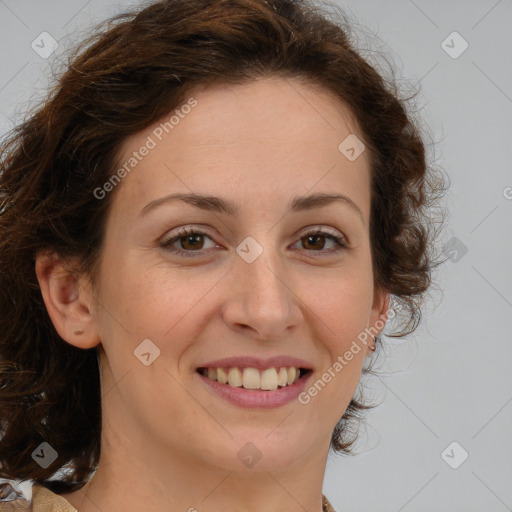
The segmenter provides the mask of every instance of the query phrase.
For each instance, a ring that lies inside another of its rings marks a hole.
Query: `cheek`
[[[330,389],[324,395],[329,404],[336,404],[335,416],[347,406],[359,381],[364,360],[368,352],[367,347],[373,341],[364,333],[369,324],[374,292],[370,267],[362,265],[357,272],[355,265],[347,272],[341,271],[336,278],[319,282],[315,289],[314,298],[308,305],[311,316],[309,320],[316,327],[315,336],[319,350],[326,354],[323,366],[317,374],[321,381],[316,387],[320,390],[324,384]]]
[[[126,258],[111,266],[112,270],[108,275],[104,273],[104,281],[101,300],[103,304],[102,325],[105,340],[116,340],[125,347],[129,345],[131,351],[145,339],[150,339],[163,351],[179,354],[204,327],[207,315],[200,313],[211,298],[216,286],[221,286],[218,275],[213,273],[196,269],[181,270],[160,264],[144,267],[139,258]]]
[[[324,339],[329,340],[329,346],[338,351],[344,351],[344,347],[354,339],[368,326],[373,300],[374,290],[370,265],[359,264],[344,268],[337,272],[332,271],[329,276],[322,279],[318,279],[305,283],[304,294],[309,290],[309,296],[313,297],[308,304],[321,321],[316,320],[316,325],[323,328]]]

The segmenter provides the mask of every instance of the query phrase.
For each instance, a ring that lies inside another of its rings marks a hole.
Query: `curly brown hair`
[[[334,22],[328,11],[305,0],[164,0],[108,20],[70,54],[67,68],[52,88],[47,98],[4,138],[0,150],[0,412],[2,435],[0,442],[0,477],[22,480],[31,479],[57,493],[79,490],[97,467],[100,453],[101,423],[100,380],[96,349],[81,350],[65,342],[57,333],[46,310],[35,273],[35,255],[46,248],[65,258],[79,258],[81,270],[94,278],[103,241],[105,224],[114,192],[99,202],[93,192],[112,177],[122,143],[183,103],[194,87],[241,84],[262,76],[275,75],[321,85],[349,106],[362,132],[371,163],[372,191],[370,229],[375,285],[389,292],[405,313],[400,329],[390,335],[403,336],[415,329],[420,319],[420,305],[429,286],[435,259],[433,255],[434,225],[427,212],[443,191],[443,181],[427,161],[423,135],[418,122],[408,110],[393,79],[385,79],[354,48],[346,15],[338,9]],[[336,452],[349,453],[356,436],[350,425],[369,407],[354,397],[333,432],[331,446]],[[59,453],[56,461],[46,470],[34,462],[31,453],[45,440]],[[50,479],[61,469],[67,469],[59,479]]]

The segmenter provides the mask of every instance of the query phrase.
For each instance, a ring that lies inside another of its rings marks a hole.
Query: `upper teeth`
[[[212,380],[235,387],[241,387],[248,389],[274,390],[281,386],[281,387],[292,384],[299,379],[300,371],[297,367],[284,367],[276,368],[274,367],[260,371],[256,368],[248,367],[241,369],[237,367],[230,368],[203,368],[202,373]]]

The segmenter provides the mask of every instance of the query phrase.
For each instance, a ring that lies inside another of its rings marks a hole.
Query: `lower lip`
[[[212,380],[196,371],[196,373],[207,386],[218,395],[228,401],[240,407],[247,408],[264,408],[266,409],[279,407],[288,403],[296,399],[303,390],[312,373],[311,371],[292,384],[275,390],[250,390],[240,387],[235,387]]]

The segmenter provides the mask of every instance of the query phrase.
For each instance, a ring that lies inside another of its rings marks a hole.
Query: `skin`
[[[147,510],[157,511],[321,511],[322,485],[332,431],[348,405],[359,380],[364,359],[372,352],[366,346],[305,406],[296,400],[272,410],[243,409],[223,400],[203,385],[194,369],[201,363],[223,357],[288,355],[307,360],[314,369],[312,384],[343,354],[362,331],[387,316],[390,295],[374,286],[369,238],[370,174],[367,151],[351,162],[337,148],[351,132],[364,139],[348,109],[326,90],[291,79],[267,77],[242,85],[211,88],[196,92],[197,106],[126,176],[116,190],[108,219],[97,281],[93,285],[87,275],[76,276],[69,272],[69,263],[47,253],[37,255],[36,272],[50,317],[63,340],[81,348],[99,347],[103,415],[101,460],[97,472],[82,490],[63,496],[81,512]],[[240,210],[237,216],[208,212],[179,201],[163,204],[140,216],[144,206],[173,192],[193,192],[232,200]],[[341,201],[302,212],[288,212],[288,205],[295,196],[324,192],[344,194],[361,212]],[[207,235],[194,247],[182,238],[173,247],[203,254],[189,259],[159,245],[188,224]],[[144,366],[133,352],[143,339],[149,339],[162,351],[150,366]],[[235,250],[248,235],[262,246],[264,252],[250,265]],[[121,163],[142,146],[158,124],[124,141]],[[312,226],[345,237],[349,246],[334,253],[335,243],[327,235],[311,242],[304,235]],[[262,457],[251,469],[243,465],[236,454],[248,441],[257,447]]]

